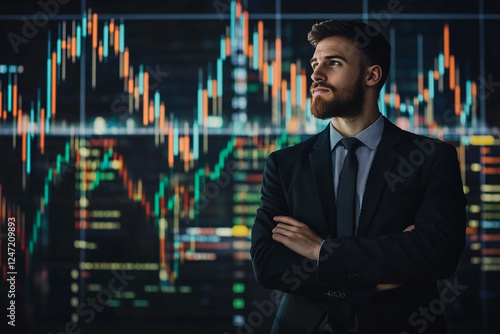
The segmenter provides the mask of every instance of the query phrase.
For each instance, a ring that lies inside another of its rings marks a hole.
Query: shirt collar
[[[366,146],[371,150],[376,149],[381,139],[384,126],[384,121],[382,115],[379,115],[378,119],[362,131],[355,136],[358,139]],[[334,126],[332,122],[330,122],[330,141],[331,151],[335,148],[339,141],[345,137],[337,131]]]

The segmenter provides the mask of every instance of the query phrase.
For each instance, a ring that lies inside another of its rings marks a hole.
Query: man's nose
[[[318,65],[314,70],[312,74],[311,75],[311,79],[315,82],[317,82],[326,81],[326,77],[323,72],[322,70],[322,66],[320,65]]]

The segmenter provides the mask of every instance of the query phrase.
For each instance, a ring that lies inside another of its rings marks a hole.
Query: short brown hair
[[[364,57],[364,63],[360,66],[366,66],[379,65],[382,70],[382,76],[378,88],[380,90],[386,81],[389,71],[391,63],[391,46],[383,34],[371,25],[359,21],[351,20],[328,20],[313,25],[311,30],[308,34],[308,40],[313,47],[316,47],[321,40],[327,37],[334,36],[341,36],[351,40]]]

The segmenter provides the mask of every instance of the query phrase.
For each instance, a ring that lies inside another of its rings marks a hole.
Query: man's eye
[[[330,66],[333,66],[340,65],[340,62],[336,61],[330,61]]]

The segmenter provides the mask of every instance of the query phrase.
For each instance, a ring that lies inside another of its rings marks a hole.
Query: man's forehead
[[[320,58],[325,56],[329,54],[337,54],[344,57],[352,57],[352,55],[356,54],[357,49],[353,42],[345,37],[339,36],[330,36],[321,40],[318,44],[316,48],[314,53],[313,58]]]

